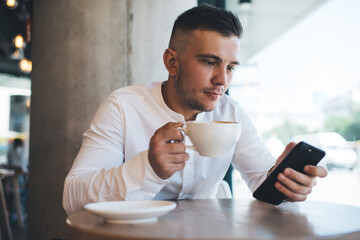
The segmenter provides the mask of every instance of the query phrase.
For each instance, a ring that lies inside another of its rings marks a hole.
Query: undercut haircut
[[[236,14],[226,10],[214,7],[210,5],[206,4],[202,4],[186,11],[179,15],[174,24],[169,44],[169,48],[178,51],[182,48],[186,47],[189,35],[193,31],[198,29],[203,30],[213,31],[217,32],[226,37],[235,36],[239,38],[242,36],[243,30],[242,26]]]

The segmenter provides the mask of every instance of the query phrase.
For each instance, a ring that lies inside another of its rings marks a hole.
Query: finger
[[[169,168],[171,171],[169,175],[171,176],[175,173],[184,169],[186,165],[186,162],[180,162],[178,163],[173,163],[169,164]]]
[[[276,182],[275,185],[276,188],[287,197],[287,200],[292,202],[297,201],[305,201],[307,197],[307,195],[295,193],[290,190],[285,186],[279,182]]]
[[[183,169],[185,169],[184,168],[186,164],[185,162],[181,163],[169,163],[161,165],[156,166],[156,167],[154,170],[159,177],[163,179],[167,179],[173,175],[174,173]]]
[[[181,142],[184,140],[184,137],[180,130],[177,128],[183,126],[183,123],[179,122],[175,123],[176,122],[171,122],[164,125],[164,127],[158,133],[159,135],[160,133],[162,138],[166,143]]]
[[[153,161],[150,162],[150,158],[149,157],[149,161],[154,171],[160,178],[165,179],[169,178],[170,177],[176,172],[183,169],[185,166],[186,162],[189,158],[188,154],[186,153],[182,153],[184,154],[163,154],[159,156]]]
[[[316,166],[308,165],[304,167],[304,171],[309,175],[314,177],[318,177],[322,178],[326,177],[328,173],[326,169],[325,168],[321,166]]]
[[[180,153],[178,154],[170,154],[169,161],[169,163],[174,164],[185,164],[186,160],[187,162],[189,158],[189,154],[187,153]]]
[[[184,169],[186,165],[186,161],[189,159],[189,155],[186,153],[182,154],[172,154],[170,158],[169,156],[169,161],[164,167],[164,172],[165,172],[170,176],[174,174],[176,172]]]
[[[184,124],[180,122],[169,122],[160,128],[156,130],[153,136],[150,141],[159,144],[167,144],[169,143],[178,141],[179,142],[183,141],[183,137],[181,133],[177,128],[182,126]]]
[[[178,142],[173,142],[175,143],[167,144],[166,147],[166,152],[168,152],[170,154],[184,153],[186,152],[186,148],[184,143]]]
[[[284,176],[293,180],[302,185],[311,187],[316,185],[316,178],[308,175],[306,174],[301,173],[290,168],[286,168],[283,173]]]
[[[307,195],[311,193],[312,191],[312,186],[307,185],[303,185],[287,177],[282,173],[281,172],[278,176],[278,180],[292,192],[298,194]]]

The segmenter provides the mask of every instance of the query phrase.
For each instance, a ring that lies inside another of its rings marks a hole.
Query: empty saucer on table
[[[85,206],[85,210],[92,213],[96,215],[104,218],[106,222],[119,224],[126,223],[124,224],[133,223],[145,223],[157,221],[158,217],[163,215],[174,209],[176,207],[176,203],[169,201],[111,201],[109,202],[102,202],[86,204]]]

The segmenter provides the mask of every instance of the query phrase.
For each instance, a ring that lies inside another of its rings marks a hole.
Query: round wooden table
[[[101,218],[84,211],[70,216],[67,221],[71,231],[70,239],[79,240],[85,239],[89,240],[114,239],[229,239],[344,239],[360,239],[360,208],[352,206],[331,203],[306,201],[301,203],[284,202],[277,207],[257,200],[247,199],[208,199],[206,200],[184,200],[176,201],[177,207],[166,215],[160,217],[156,223],[140,224],[108,224]]]

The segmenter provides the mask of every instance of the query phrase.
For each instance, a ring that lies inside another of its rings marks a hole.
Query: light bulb
[[[15,38],[14,41],[15,47],[19,49],[23,48],[24,46],[24,41],[22,35],[18,34]]]
[[[6,6],[11,9],[12,9],[16,8],[18,4],[17,1],[18,0],[6,0]]]
[[[32,61],[28,60],[24,58],[24,59],[21,60],[19,64],[21,70],[25,72],[31,72],[32,70]]]

